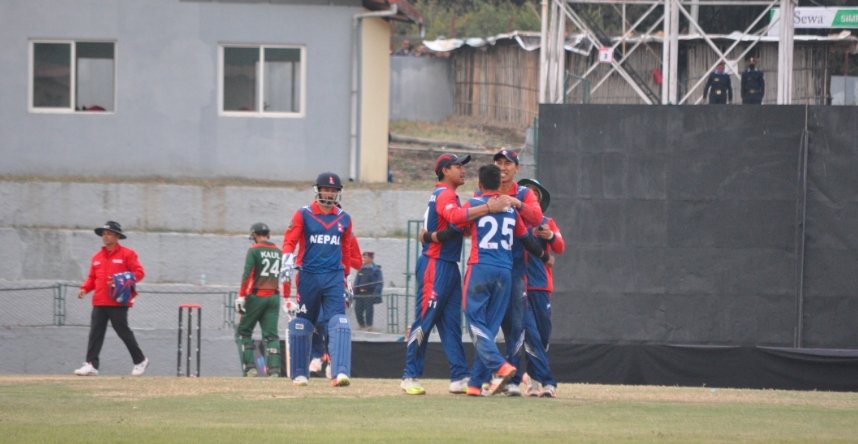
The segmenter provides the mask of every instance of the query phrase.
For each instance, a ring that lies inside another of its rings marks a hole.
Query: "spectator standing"
[[[355,314],[360,329],[365,329],[372,331],[373,327],[374,311],[374,305],[382,302],[383,278],[381,266],[374,263],[374,252],[370,251],[365,251],[362,255],[363,264],[357,274],[354,281],[355,303]]]

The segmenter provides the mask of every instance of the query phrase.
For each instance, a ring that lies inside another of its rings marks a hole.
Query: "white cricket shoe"
[[[332,386],[337,387],[342,387],[349,386],[350,384],[350,380],[349,376],[343,373],[339,373],[336,378],[331,380],[332,384]]]
[[[530,397],[540,397],[541,395],[540,383],[533,379],[529,379],[526,385],[527,387],[527,395]]]
[[[313,358],[310,363],[309,366],[309,372],[312,374],[316,373],[320,373],[322,369],[322,359],[320,358]]]
[[[515,384],[507,384],[505,388],[504,387],[504,391],[507,396],[514,397],[521,397],[522,395],[519,385]]]
[[[469,379],[470,378],[466,377],[458,380],[451,381],[448,391],[454,394],[465,394],[467,391]]]
[[[74,370],[73,374],[80,376],[97,376],[99,371],[88,362],[84,362],[82,367]]]
[[[131,373],[132,376],[140,376],[144,374],[147,367],[148,367],[150,360],[149,362],[148,358],[144,358],[144,360],[138,364],[134,365],[134,366]]]
[[[305,376],[297,376],[292,381],[294,385],[299,386],[307,386],[309,381],[307,377]]]
[[[551,385],[545,385],[541,394],[541,397],[546,398],[556,398],[556,390],[555,386]]]

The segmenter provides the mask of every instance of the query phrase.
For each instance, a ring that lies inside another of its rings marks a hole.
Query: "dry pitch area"
[[[492,397],[476,398],[446,393],[447,381],[426,380],[427,396],[405,396],[395,380],[355,378],[351,387],[333,389],[323,380],[313,379],[309,387],[294,387],[288,380],[260,378],[220,378],[25,376],[1,375],[0,380],[0,429],[3,442],[141,442],[184,442],[278,442],[298,440],[314,442],[519,442],[526,440],[550,442],[858,442],[858,393],[816,392],[562,384],[556,399]]]

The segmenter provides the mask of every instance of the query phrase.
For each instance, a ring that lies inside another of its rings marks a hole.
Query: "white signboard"
[[[813,7],[796,7],[794,10],[793,21],[793,25],[795,29],[806,28],[826,29],[833,28],[858,28],[858,8],[835,8]],[[770,22],[774,24],[767,34],[775,36],[779,34],[780,22],[780,8],[772,8],[770,11]]]
[[[601,47],[603,48],[599,48],[599,61],[602,63],[611,63],[612,59],[612,48],[608,47]]]

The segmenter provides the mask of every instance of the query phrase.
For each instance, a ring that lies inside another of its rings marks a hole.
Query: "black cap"
[[[112,221],[108,221],[101,227],[99,227],[94,230],[96,235],[101,236],[105,230],[111,231],[117,234],[120,239],[127,239],[123,232],[121,226],[118,222]]]
[[[320,188],[324,187],[329,188],[334,188],[340,191],[343,187],[340,178],[337,174],[330,172],[321,173],[317,178],[315,185]]]
[[[493,160],[497,161],[501,158],[505,158],[513,162],[517,165],[519,165],[519,161],[517,153],[514,151],[506,149],[502,149],[494,155]]]
[[[536,179],[525,178],[518,181],[518,186],[533,186],[538,189],[539,194],[539,198],[540,206],[543,212],[545,212],[549,206],[550,202],[550,194],[546,188]]]
[[[453,154],[447,153],[441,155],[436,159],[435,166],[435,173],[438,174],[445,168],[452,165],[465,165],[471,160],[471,156],[467,155],[460,157]]]

